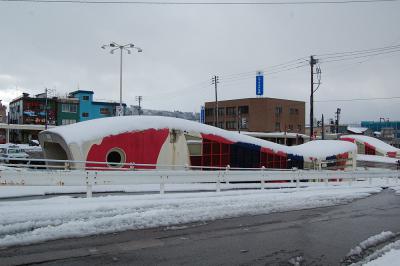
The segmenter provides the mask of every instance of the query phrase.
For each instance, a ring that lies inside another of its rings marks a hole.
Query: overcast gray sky
[[[209,81],[212,75],[222,75],[219,87],[219,99],[255,97],[255,77],[250,76],[246,79],[228,79],[231,74],[250,72],[310,55],[367,49],[400,44],[400,2],[373,3],[365,4],[256,6],[214,6],[100,5],[74,4],[16,3],[0,2],[0,98],[6,103],[25,92],[36,94],[44,91],[44,87],[55,88],[59,95],[78,89],[93,90],[95,99],[119,100],[119,57],[100,49],[101,45],[114,41],[120,43],[132,42],[143,49],[143,53],[124,55],[124,90],[123,99],[128,105],[135,104],[135,96],[143,95],[143,108],[171,110],[198,111],[203,103],[214,99],[214,90]],[[400,96],[399,80],[400,52],[356,60],[322,64],[322,84],[315,96],[315,100],[324,100]],[[315,114],[318,118],[322,112],[326,118],[333,117],[337,107],[342,108],[342,122],[354,122],[365,120],[378,120],[382,117],[400,121],[400,99],[368,101],[315,103]],[[308,66],[292,70],[264,76],[265,96],[309,101],[310,71]]]

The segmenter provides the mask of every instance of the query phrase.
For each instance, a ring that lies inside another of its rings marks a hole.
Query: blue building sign
[[[256,79],[256,95],[258,96],[262,96],[264,94],[263,87],[263,73],[261,72],[257,72]]]
[[[204,125],[205,121],[205,107],[203,106],[201,106],[200,117],[200,123],[203,123]]]

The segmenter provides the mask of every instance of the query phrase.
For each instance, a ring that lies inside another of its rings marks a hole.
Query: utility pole
[[[325,139],[324,126],[324,116],[322,113],[321,122],[322,126],[321,131],[321,135],[323,141]]]
[[[239,107],[238,108],[237,123],[238,133],[240,133],[241,125],[241,111]]]
[[[48,121],[48,90],[49,89],[45,88],[45,130],[47,130],[48,126],[47,127]]]
[[[212,84],[214,84],[215,88],[215,101],[214,118],[214,123],[217,128],[219,124],[218,123],[219,119],[218,118],[218,102],[217,89],[217,85],[219,82],[219,76],[214,75],[212,78]]]
[[[336,113],[335,111],[336,117],[336,133],[338,136],[339,130],[339,125],[340,117],[341,109],[339,108],[338,107]]]
[[[138,107],[139,105],[138,112],[140,116],[142,112],[141,109],[141,102],[143,99],[143,97],[141,96],[136,96],[136,100],[138,101]]]
[[[313,137],[313,132],[314,126],[313,122],[314,114],[313,105],[314,101],[313,96],[315,91],[314,90],[314,66],[318,61],[316,58],[315,60],[313,56],[310,56],[310,62],[309,60],[310,66],[311,73],[310,71],[311,82],[310,107],[310,141]]]

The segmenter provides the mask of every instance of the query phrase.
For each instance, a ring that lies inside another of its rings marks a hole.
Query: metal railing
[[[391,180],[399,183],[400,171],[388,170],[315,170],[282,169],[252,168],[217,167],[205,166],[169,165],[122,163],[118,164],[119,167],[106,167],[96,166],[92,168],[84,167],[73,169],[70,164],[85,164],[103,165],[107,162],[59,160],[25,159],[19,159],[15,161],[29,161],[64,164],[61,170],[59,165],[54,168],[49,165],[34,165],[48,168],[46,169],[31,169],[32,165],[28,164],[0,164],[9,167],[0,168],[0,185],[53,186],[86,186],[86,196],[91,198],[93,185],[130,185],[149,184],[158,185],[160,194],[165,193],[165,184],[214,184],[216,192],[221,191],[221,183],[229,184],[234,183],[255,183],[260,189],[264,189],[268,183],[280,182],[285,186],[299,188],[303,182],[319,182],[328,185],[332,182],[347,182],[350,186],[354,182],[360,180],[367,181],[372,185],[372,180],[385,178],[387,184]]]

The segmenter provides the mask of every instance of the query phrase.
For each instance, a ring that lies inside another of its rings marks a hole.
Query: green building
[[[58,98],[57,101],[57,117],[56,122],[57,120],[57,126],[62,125],[66,125],[75,123],[80,121],[79,116],[79,99],[75,98]]]

